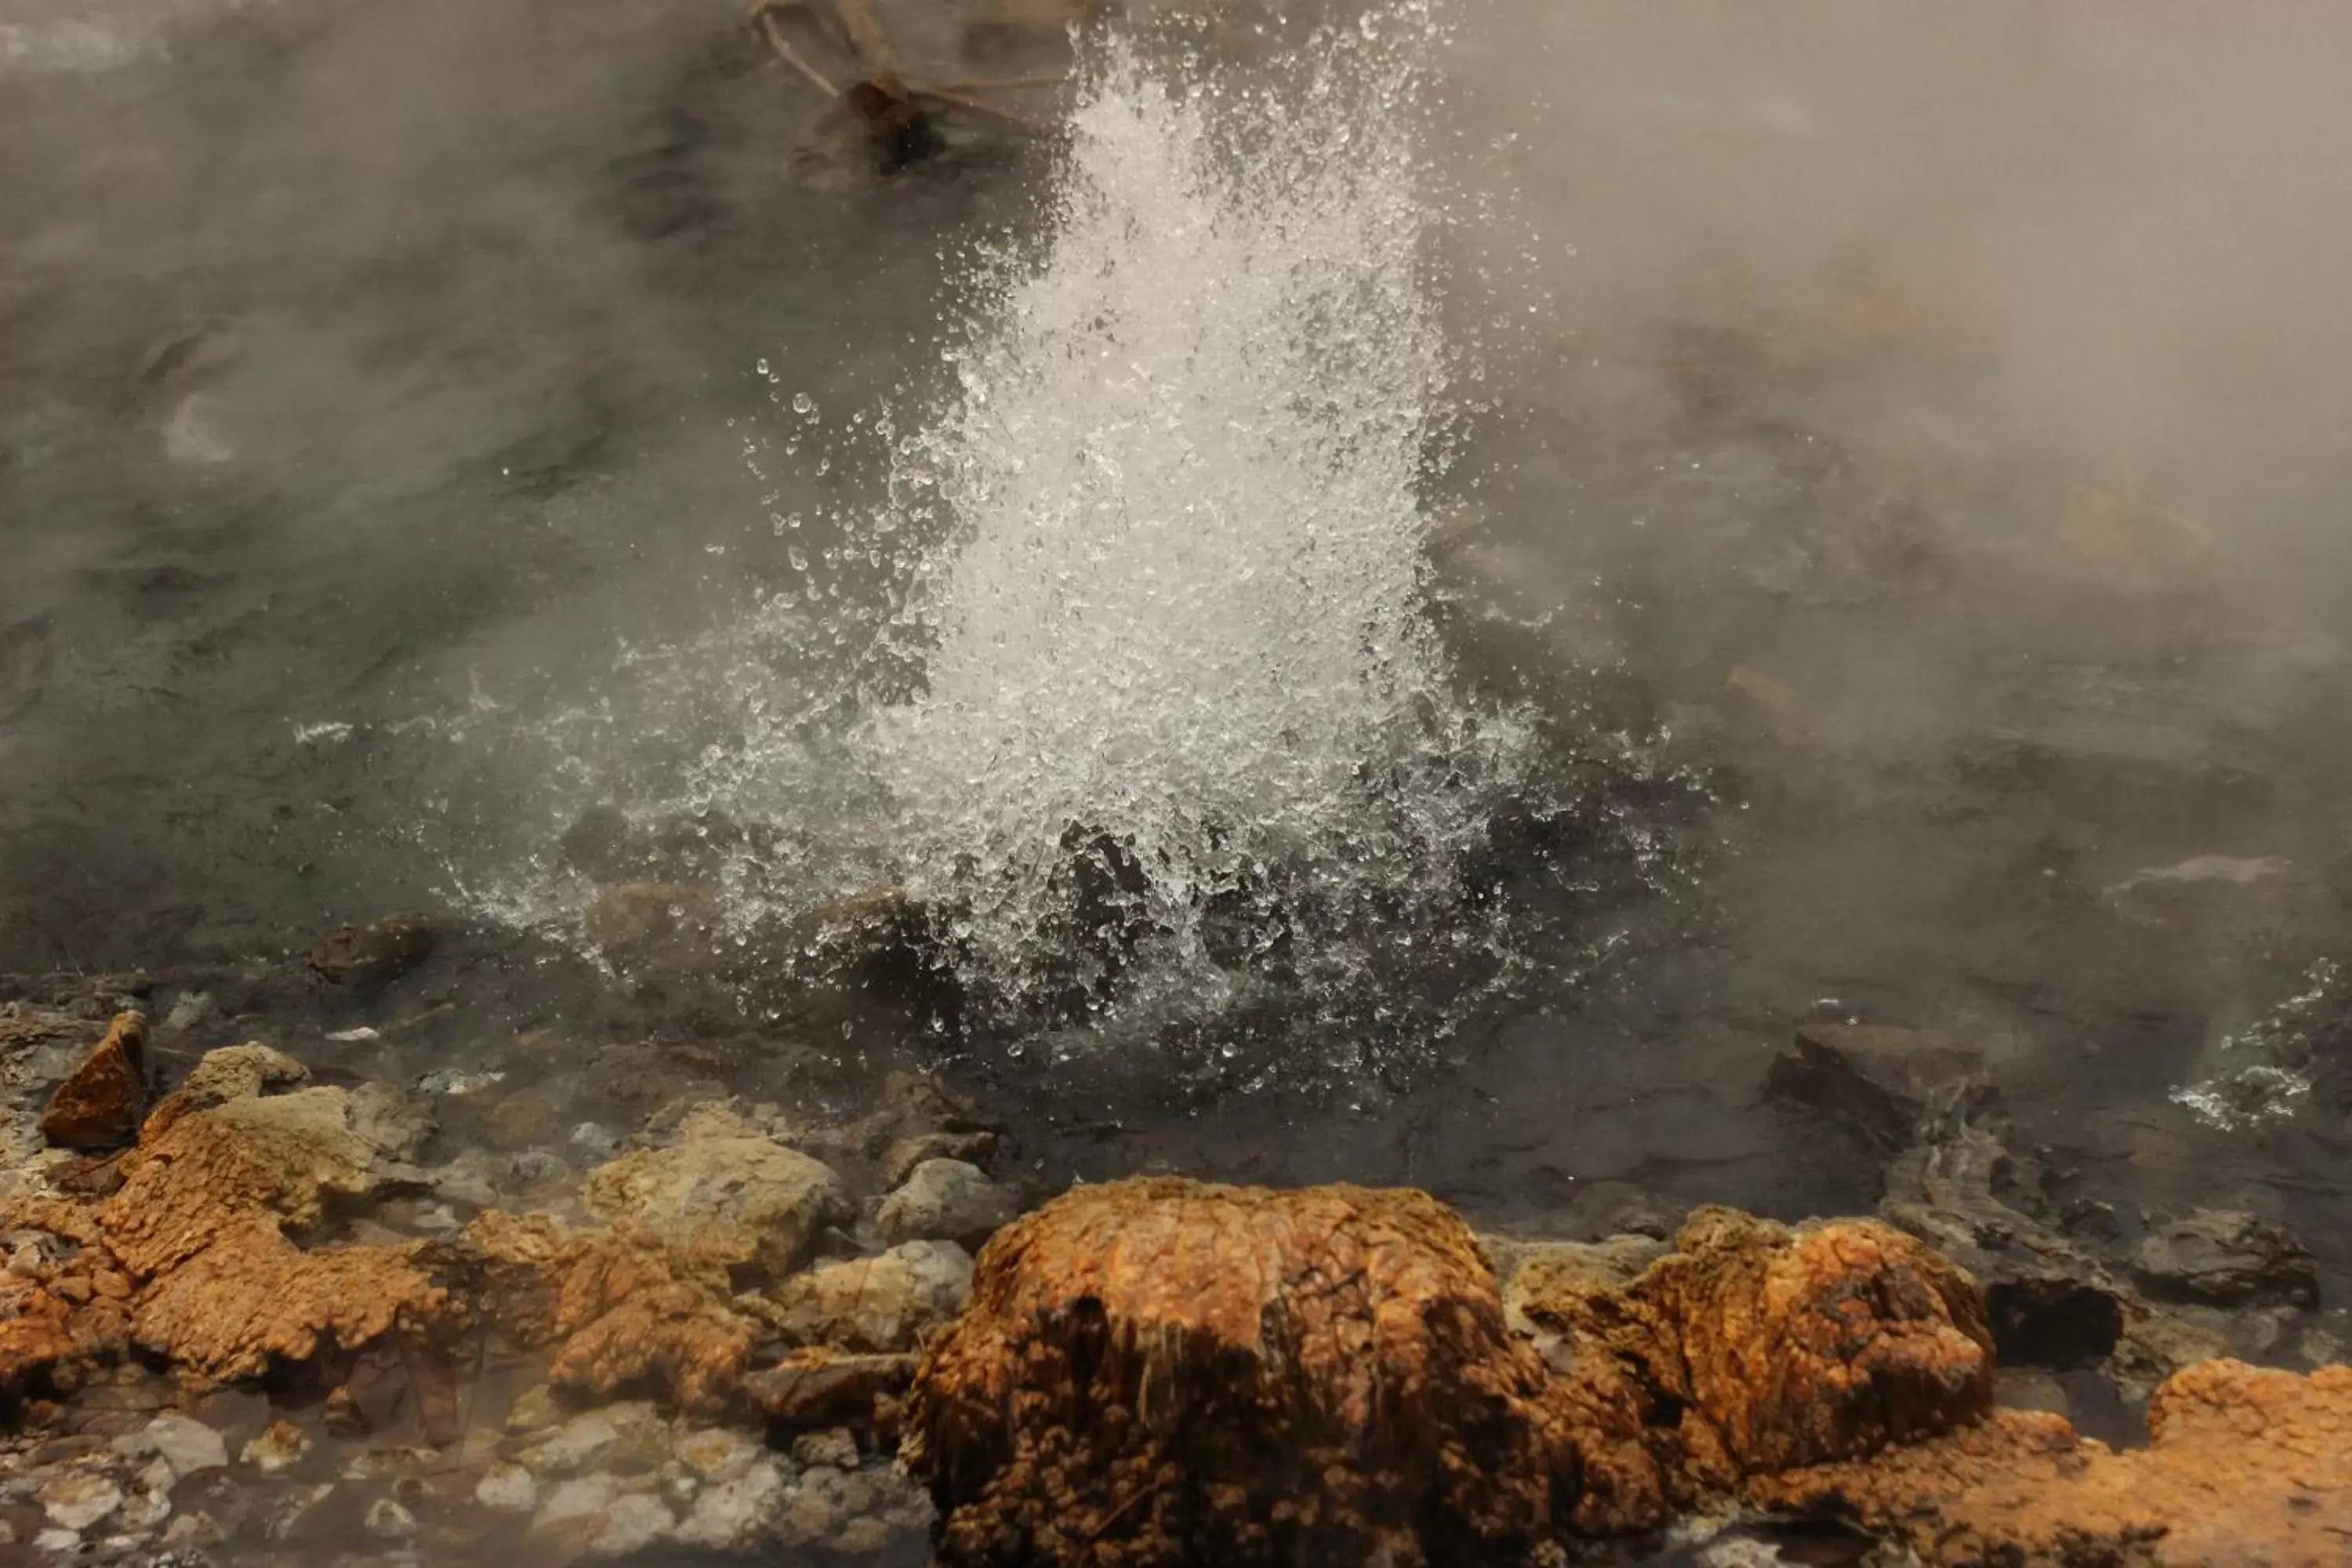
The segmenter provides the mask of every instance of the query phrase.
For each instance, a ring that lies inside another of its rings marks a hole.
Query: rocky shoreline
[[[965,1564],[1531,1562],[2136,1563],[2337,1561],[2352,1524],[2352,1370],[2256,1368],[2244,1359],[2335,1363],[2311,1255],[2274,1223],[2231,1210],[2181,1215],[2132,1233],[2032,1155],[2014,1153],[1980,1055],[1950,1037],[1838,1023],[1806,1024],[1769,1076],[1768,1091],[1871,1137],[1890,1160],[1878,1216],[1789,1226],[1726,1209],[1619,1215],[1619,1232],[1583,1241],[1483,1235],[1425,1193],[1340,1186],[1280,1191],[1152,1176],[1046,1193],[1022,1180],[1014,1136],[927,1076],[897,1071],[835,1115],[711,1092],[666,1100],[634,1127],[571,1131],[578,1168],[541,1148],[502,1156],[441,1135],[432,1094],[312,1065],[257,1040],[189,1052],[195,992],[153,1020],[137,1006],[164,990],[97,981],[0,1005],[0,1044],[12,1100],[0,1270],[0,1548],[28,1562],[868,1561]],[[361,931],[320,944],[337,973],[418,963],[430,942]]]

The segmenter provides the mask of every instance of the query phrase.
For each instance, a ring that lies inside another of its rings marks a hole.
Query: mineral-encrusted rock
[[[877,1257],[849,1259],[824,1265],[784,1281],[770,1293],[774,1310],[767,1318],[772,1327],[797,1342],[857,1352],[884,1352],[913,1349],[920,1333],[952,1318],[962,1310],[970,1293],[973,1267],[970,1255],[953,1242],[923,1240],[902,1244]]]
[[[599,1217],[672,1235],[694,1230],[703,1246],[739,1264],[759,1263],[772,1278],[782,1279],[803,1262],[827,1226],[849,1222],[856,1213],[839,1177],[820,1161],[761,1136],[694,1136],[670,1148],[633,1152],[591,1173],[583,1196]]]
[[[723,1408],[731,1401],[761,1331],[757,1321],[734,1309],[730,1270],[737,1255],[732,1245],[703,1245],[693,1236],[678,1238],[624,1228],[573,1231],[544,1214],[520,1216],[494,1209],[476,1218],[457,1240],[472,1300],[495,1307],[496,1320],[527,1343],[553,1349],[549,1378],[556,1388],[600,1399],[649,1382],[690,1411]]]
[[[2140,1285],[2156,1298],[2230,1306],[2280,1304],[2313,1306],[2317,1300],[2316,1268],[2312,1254],[2284,1228],[2241,1211],[2199,1210],[2156,1230],[2134,1254],[2133,1271]]]
[[[894,1244],[931,1239],[947,1240],[976,1251],[992,1233],[1010,1221],[1016,1210],[1011,1197],[975,1166],[954,1159],[932,1159],[915,1166],[900,1187],[883,1201],[877,1219],[885,1239]]]
[[[1515,1311],[1539,1334],[1554,1336],[1547,1355],[1589,1409],[1611,1414],[1601,1434],[1610,1463],[1687,1504],[1748,1476],[1916,1440],[1977,1418],[1991,1406],[1992,1345],[1975,1281],[1912,1237],[1873,1221],[1839,1221],[1791,1228],[1726,1209],[1697,1210],[1676,1237],[1676,1248],[1622,1284],[1622,1268],[1554,1266],[1531,1279],[1524,1263],[1514,1281]],[[1621,1529],[1643,1521],[1585,1509],[1581,1523]]]
[[[116,1016],[104,1037],[56,1090],[39,1121],[40,1133],[53,1145],[80,1149],[109,1149],[132,1142],[146,1109],[147,1089],[145,1051],[147,1026],[143,1015],[127,1011]]]
[[[1937,1090],[1982,1074],[1983,1052],[1948,1036],[1913,1029],[1824,1022],[1809,1024],[1796,1030],[1794,1050],[1777,1058],[1767,1078],[1767,1091],[1841,1114],[1886,1151],[1899,1151],[1909,1144],[1931,1098]]]
[[[1285,1194],[1150,1178],[1076,1190],[1000,1232],[981,1260],[971,1309],[927,1352],[906,1413],[901,1454],[942,1512],[939,1551],[948,1563],[1197,1563],[1521,1561],[1566,1522],[1584,1488],[1576,1453],[1536,1352],[1507,1331],[1491,1271],[1458,1215],[1423,1194],[1335,1187]]]
[[[1746,1489],[1750,1503],[1777,1511],[1836,1515],[1898,1538],[1927,1564],[2063,1568],[2235,1568],[2239,1565],[2340,1563],[2352,1533],[2352,1368],[2330,1367],[2303,1377],[2222,1359],[2180,1373],[2158,1390],[2148,1413],[2151,1447],[2120,1454],[2082,1438],[2055,1415],[2007,1411],[1933,1442],[1889,1451],[1867,1462],[1822,1466],[1756,1479]]]
[[[744,1393],[778,1429],[792,1431],[846,1426],[856,1429],[895,1432],[900,1397],[910,1385],[917,1363],[913,1355],[850,1353],[811,1346],[787,1354],[777,1365],[752,1373],[744,1380]]]

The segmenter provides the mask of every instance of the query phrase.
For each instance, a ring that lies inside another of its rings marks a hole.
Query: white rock
[[[411,1511],[391,1497],[377,1499],[368,1510],[364,1522],[370,1533],[381,1539],[391,1541],[404,1540],[416,1532],[417,1521]]]
[[[657,1497],[640,1493],[618,1497],[604,1510],[603,1524],[589,1540],[587,1551],[596,1556],[626,1556],[673,1535],[677,1523],[667,1505]]]
[[[64,1556],[79,1553],[81,1544],[81,1537],[79,1532],[67,1529],[50,1528],[37,1532],[33,1544],[37,1551],[56,1556]]]
[[[69,1472],[51,1479],[41,1488],[37,1497],[49,1523],[64,1531],[81,1531],[113,1514],[125,1501],[121,1489],[104,1476],[85,1472]]]
[[[762,1445],[744,1434],[724,1428],[706,1428],[690,1431],[677,1440],[675,1450],[678,1459],[701,1483],[716,1485],[731,1481],[746,1473],[765,1451]]]
[[[529,1471],[517,1464],[499,1464],[487,1470],[478,1484],[475,1494],[477,1501],[484,1506],[505,1512],[530,1513],[538,1506],[538,1484]]]
[[[536,1531],[597,1513],[609,1504],[617,1491],[617,1482],[612,1476],[601,1473],[568,1479],[555,1488],[541,1505],[531,1525]]]
[[[152,1418],[143,1431],[157,1454],[169,1462],[176,1476],[182,1478],[205,1469],[224,1468],[230,1462],[225,1440],[214,1428],[189,1417],[164,1413]]]
[[[741,1474],[702,1493],[677,1531],[678,1541],[685,1545],[719,1551],[746,1551],[757,1545],[773,1531],[785,1494],[785,1479],[774,1460],[762,1458]]]

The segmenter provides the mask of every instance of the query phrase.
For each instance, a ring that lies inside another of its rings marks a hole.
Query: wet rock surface
[[[468,1563],[521,1551],[556,1561],[705,1555],[919,1562],[1275,1562],[1293,1549],[1433,1563],[1540,1560],[1559,1545],[1609,1561],[1735,1562],[1743,1551],[1914,1550],[1950,1496],[2004,1500],[2108,1454],[2061,1418],[2118,1442],[2233,1356],[2307,1365],[2336,1354],[2340,1331],[2313,1305],[2328,1277],[2273,1208],[2137,1208],[2093,1201],[1990,1086],[2004,1060],[1948,1034],[1806,1024],[1817,1068],[1787,1113],[1847,1130],[1887,1161],[1881,1218],[1788,1226],[1720,1208],[1683,1212],[1642,1183],[1593,1181],[1552,1210],[1570,1235],[1478,1236],[1431,1198],[1380,1189],[1223,1189],[1171,1180],[1083,1186],[1023,1217],[1032,1163],[1013,1131],[920,1073],[779,1079],[778,1100],[728,1094],[722,1050],[690,1035],[622,1045],[630,1063],[714,1063],[634,1102],[536,1066],[594,1057],[544,1033],[454,1072],[400,1047],[402,980],[364,1030],[335,1014],[299,1052],[234,1037],[243,1002],[228,979],[174,993],[90,986],[84,999],[0,1013],[27,1080],[0,1221],[0,1394],[24,1434],[6,1459],[36,1482],[0,1493],[0,1526],[55,1556],[203,1552],[219,1563],[367,1550]],[[31,1115],[102,1038],[125,997],[180,1021],[146,1037],[163,1093],[118,1153],[40,1148]],[[1990,1562],[2070,1562],[2030,1522],[1968,1515]]]

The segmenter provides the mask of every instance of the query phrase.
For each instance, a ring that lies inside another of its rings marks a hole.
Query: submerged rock
[[[401,913],[364,925],[341,927],[320,939],[309,954],[309,968],[318,978],[331,985],[362,987],[386,984],[424,963],[438,946],[440,933],[431,916],[420,913]]]
[[[2016,1187],[2012,1158],[1990,1126],[1998,1104],[1993,1095],[1963,1083],[1940,1090],[1920,1122],[1917,1142],[1889,1166],[1882,1212],[1889,1221],[1927,1242],[1976,1277],[1984,1288],[1990,1328],[2002,1359],[2030,1364],[2063,1367],[2097,1363],[2113,1351],[2135,1309],[2129,1293],[2074,1242],[2003,1198]]]
[[[117,1015],[103,1038],[56,1090],[39,1121],[40,1133],[53,1145],[80,1149],[108,1149],[126,1144],[134,1139],[146,1109],[146,1018],[136,1011]]]
[[[1767,1079],[1767,1091],[1843,1115],[1885,1149],[1897,1151],[1909,1145],[1935,1092],[1981,1075],[1985,1064],[1982,1051],[1939,1033],[1875,1026],[1814,1022],[1797,1029],[1794,1050],[1776,1058]]]
[[[2317,1302],[2317,1277],[2314,1256],[2284,1229],[2244,1212],[2200,1210],[2161,1227],[2146,1239],[2133,1257],[2134,1275],[2153,1297],[2227,1306],[2284,1304],[2309,1307]]]

